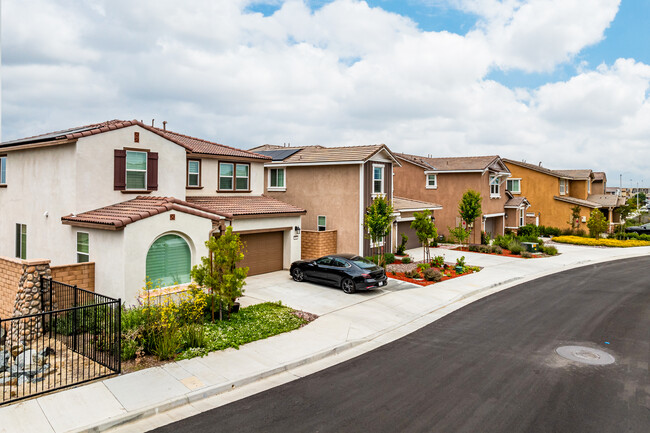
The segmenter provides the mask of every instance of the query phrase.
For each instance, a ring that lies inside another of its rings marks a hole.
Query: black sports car
[[[650,223],[649,223],[638,226],[634,226],[628,227],[624,230],[627,232],[634,232],[640,234],[650,234]]]
[[[387,278],[384,269],[364,258],[353,254],[341,254],[337,255],[328,255],[312,261],[297,261],[291,264],[290,274],[295,281],[300,282],[306,280],[328,284],[339,287],[346,293],[353,293],[358,290],[367,290],[387,285]]]

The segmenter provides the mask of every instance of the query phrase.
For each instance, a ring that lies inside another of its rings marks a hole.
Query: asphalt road
[[[303,378],[155,430],[159,432],[388,432],[590,432],[650,432],[650,256],[579,268],[520,285],[475,302],[401,339],[343,363]],[[554,352],[561,345],[582,345],[606,351],[615,357],[616,363],[604,366],[593,366],[565,360]]]

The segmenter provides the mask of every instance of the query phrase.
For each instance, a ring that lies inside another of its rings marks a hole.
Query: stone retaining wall
[[[302,230],[301,233],[301,259],[314,259],[329,254],[333,254],[337,253],[337,230],[318,231]]]

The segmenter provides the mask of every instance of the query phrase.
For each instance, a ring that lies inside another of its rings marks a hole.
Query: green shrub
[[[408,256],[406,256],[401,259],[401,260],[403,264],[407,264],[411,263],[412,259]]]
[[[395,254],[390,253],[386,253],[384,256],[385,262],[387,264],[391,264],[395,262]]]
[[[130,360],[135,358],[138,352],[141,348],[138,341],[139,336],[137,332],[130,331],[128,332],[123,332],[122,336],[121,345],[121,359],[124,361]]]
[[[552,256],[557,255],[558,252],[556,247],[552,246],[546,246],[548,247],[543,247],[543,253],[547,254]]]
[[[581,229],[577,229],[575,233],[575,236],[584,237],[586,236],[586,234],[585,230]]]
[[[543,245],[543,240],[534,236],[519,236],[515,239],[520,242],[530,242],[539,244],[540,246]]]
[[[560,236],[562,231],[559,228],[555,227],[545,227],[544,226],[543,231],[540,235],[545,236]]]
[[[508,249],[508,245],[515,239],[514,235],[510,234],[507,234],[503,236],[497,235],[494,240],[493,245],[496,245],[504,249]]]
[[[484,231],[481,231],[481,244],[484,245],[488,245],[490,241],[490,235]]]
[[[421,263],[417,264],[417,269],[421,270],[422,271],[430,268],[432,266],[428,263]]]
[[[374,264],[378,264],[379,260],[378,262],[379,257],[377,255],[373,255],[371,256],[366,256],[365,259],[366,259],[374,263]]]
[[[205,336],[205,328],[200,324],[189,324],[184,326],[180,329],[182,344],[183,349],[206,347],[207,343]]]
[[[521,244],[518,241],[514,240],[508,244],[506,249],[510,250],[511,254],[518,255],[522,252],[523,248]]]
[[[153,347],[152,352],[161,360],[166,360],[173,359],[182,347],[181,335],[179,331],[171,326],[160,330],[157,334],[153,336]]]
[[[533,257],[531,253],[527,251],[522,251],[521,254],[522,257],[525,258],[531,258]]]
[[[566,229],[562,229],[560,235],[563,236],[571,236],[575,234],[574,230],[570,228]]]
[[[471,252],[478,252],[479,250],[479,245],[474,244],[470,244],[468,247],[468,250]]]
[[[442,268],[444,265],[444,257],[442,256],[435,256],[432,261],[431,264],[435,267]]]
[[[528,225],[521,226],[517,231],[518,237],[536,237],[540,235],[540,228],[532,224],[528,224]]]
[[[407,271],[406,270],[405,275],[407,278],[420,279],[421,277],[421,276],[417,269],[413,269],[409,271]]]
[[[503,252],[503,251],[501,247],[497,245],[491,245],[490,248],[490,252],[493,253],[501,255]]]
[[[482,253],[489,253],[491,249],[490,246],[486,245],[481,245],[480,247],[479,245],[478,251]]]
[[[460,258],[456,259],[456,266],[466,267],[465,256],[461,256]]]
[[[401,237],[401,242],[399,246],[398,244],[396,251],[398,255],[405,255],[406,245],[408,241],[408,236],[402,232]]]
[[[442,280],[443,274],[439,271],[435,269],[431,268],[427,268],[429,269],[424,270],[423,274],[425,280],[430,281],[438,282]]]

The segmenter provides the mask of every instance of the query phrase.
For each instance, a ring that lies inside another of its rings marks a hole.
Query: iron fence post
[[[78,297],[78,289],[77,285],[74,285],[73,288],[74,298],[74,302],[73,306],[75,307],[73,311],[73,346],[75,351],[78,351],[78,336],[77,321],[77,317]]]

